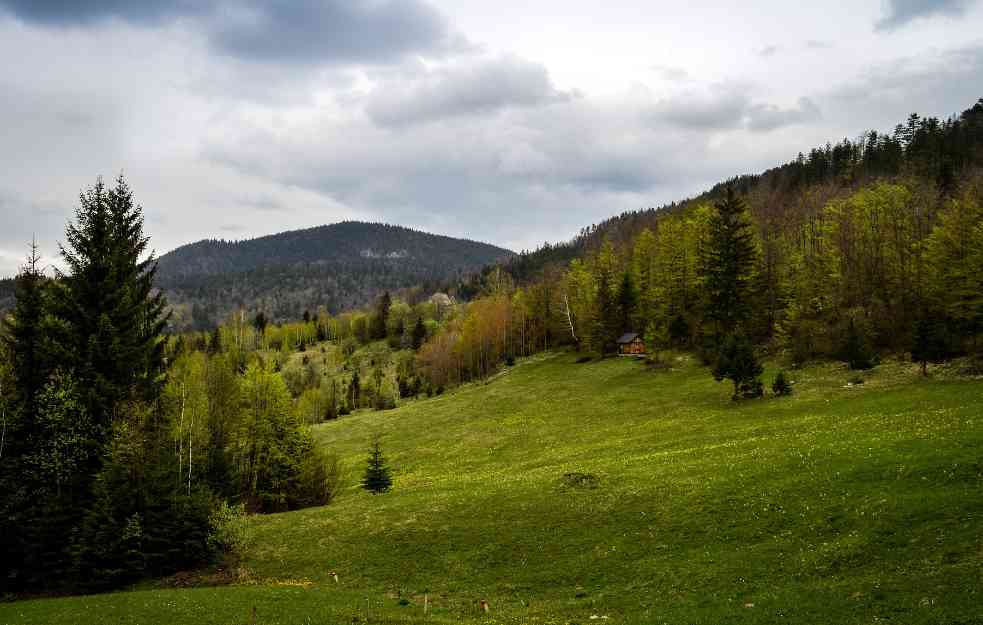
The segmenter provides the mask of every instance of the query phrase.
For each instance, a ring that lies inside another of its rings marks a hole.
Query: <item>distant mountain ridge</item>
[[[514,257],[513,251],[480,242],[427,233],[400,226],[346,220],[335,224],[285,232],[242,241],[204,240],[183,246],[165,254],[159,259],[157,284],[166,294],[175,311],[175,326],[179,328],[205,328],[236,309],[261,310],[275,318],[298,318],[305,311],[313,312],[322,306],[333,313],[366,303],[385,290],[398,290],[447,282],[488,265]]]

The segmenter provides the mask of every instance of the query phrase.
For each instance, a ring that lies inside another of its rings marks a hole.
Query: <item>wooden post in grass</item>
[[[482,599],[481,601],[480,599],[480,607],[482,611],[486,614],[489,612],[489,606],[486,600]]]
[[[425,594],[424,601],[424,611],[425,617],[428,613],[429,609],[429,605],[428,594]]]
[[[251,612],[250,625],[257,625],[257,609],[254,605]]]
[[[329,575],[334,581],[337,585],[339,583],[339,579],[337,574],[335,571],[331,571]]]

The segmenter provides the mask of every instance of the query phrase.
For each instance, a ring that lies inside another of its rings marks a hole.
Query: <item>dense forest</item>
[[[260,310],[273,319],[298,319],[305,310],[312,311],[322,307],[333,314],[365,305],[385,291],[404,291],[407,298],[434,292],[440,284],[457,281],[482,267],[511,257],[513,252],[479,242],[429,234],[397,226],[356,222],[344,222],[333,225],[287,232],[245,241],[206,240],[181,247],[160,257],[157,284],[165,293],[172,309],[171,330],[209,329],[238,309]]]
[[[760,358],[765,354],[792,367],[813,360],[839,360],[849,369],[874,368],[883,357],[909,358],[929,373],[929,365],[959,355],[980,355],[983,317],[983,100],[959,116],[945,121],[912,116],[890,134],[866,133],[862,139],[819,148],[767,173],[728,180],[696,198],[656,210],[628,212],[585,230],[574,240],[500,262],[457,281],[461,300],[444,293],[379,294],[370,307],[337,312],[322,301],[285,320],[277,308],[234,298],[217,327],[167,334],[168,306],[156,283],[159,266],[150,254],[140,209],[122,178],[110,189],[100,182],[82,195],[62,253],[63,272],[45,276],[33,251],[15,281],[15,307],[5,320],[0,363],[2,538],[5,553],[3,590],[15,592],[111,586],[205,562],[234,547],[236,521],[243,513],[277,511],[327,503],[344,473],[333,458],[314,445],[309,425],[364,410],[383,410],[420,395],[436,395],[459,383],[486,378],[523,356],[558,348],[576,349],[587,359],[614,354],[621,334],[640,333],[654,369],[665,365],[663,355],[683,349],[698,354],[717,380],[732,382],[734,400],[765,395]],[[225,276],[222,264],[201,253],[196,270]],[[363,241],[350,248],[388,254],[397,250]],[[776,395],[792,391],[782,375],[770,386]],[[263,252],[245,253],[262,273]],[[207,249],[239,248],[214,241]]]

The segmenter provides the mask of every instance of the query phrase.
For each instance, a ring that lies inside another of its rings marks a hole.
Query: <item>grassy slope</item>
[[[492,607],[489,622],[585,623],[598,614],[618,623],[973,623],[983,619],[983,383],[918,379],[912,366],[884,364],[863,387],[844,388],[847,373],[832,364],[796,372],[796,396],[733,404],[726,386],[715,384],[705,370],[682,363],[671,372],[653,373],[626,359],[579,365],[567,355],[522,363],[490,383],[383,413],[361,414],[318,427],[317,436],[351,466],[350,487],[332,506],[254,519],[254,546],[248,560],[256,585],[188,590],[158,590],[0,605],[0,623],[240,623],[258,605],[259,623],[342,623],[357,616],[411,623],[422,617],[421,597],[426,592],[436,604],[430,622],[454,622],[474,614],[474,602],[484,597]],[[384,432],[384,447],[396,469],[396,492],[376,497],[358,491],[355,484],[370,434]],[[569,471],[591,472],[601,479],[596,489],[564,489],[559,478]],[[329,581],[330,570],[337,570],[341,584]]]

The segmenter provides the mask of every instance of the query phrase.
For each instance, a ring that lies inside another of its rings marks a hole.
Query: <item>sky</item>
[[[124,173],[146,215],[145,227],[158,254],[202,238],[241,239],[348,219],[388,222],[521,250],[573,237],[579,229],[623,211],[651,207],[697,194],[720,180],[773,167],[813,147],[871,130],[890,130],[910,112],[946,117],[970,107],[983,93],[983,3],[972,0],[902,0],[796,3],[769,0],[749,3],[555,0],[207,0],[0,0],[0,276],[14,274],[33,237],[52,264],[82,189]]]

